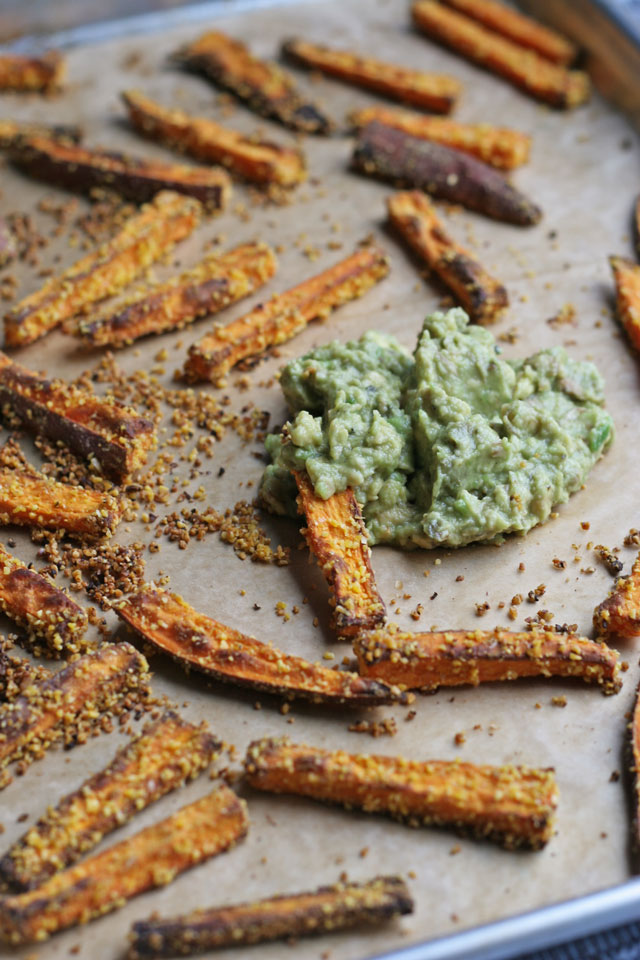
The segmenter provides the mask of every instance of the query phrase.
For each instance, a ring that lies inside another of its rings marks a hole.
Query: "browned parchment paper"
[[[375,739],[349,732],[350,712],[294,705],[286,717],[275,700],[255,697],[189,678],[167,661],[154,657],[154,689],[176,699],[189,719],[205,719],[241,756],[251,737],[285,733],[320,746],[428,758],[454,758],[498,764],[512,762],[556,767],[561,792],[556,835],[542,853],[510,853],[438,830],[413,830],[382,819],[323,807],[312,802],[248,793],[251,834],[238,848],[89,926],[6,956],[111,960],[122,955],[130,923],[155,911],[166,914],[333,883],[344,870],[352,880],[395,871],[407,876],[416,901],[416,915],[379,930],[298,942],[290,954],[300,958],[360,958],[623,882],[633,869],[627,847],[628,813],[622,782],[609,782],[621,766],[625,718],[639,674],[636,647],[623,651],[630,664],[621,695],[604,698],[597,689],[552,682],[505,684],[417,698],[413,722],[405,722],[406,709],[385,707],[372,716],[397,718],[398,736]],[[411,31],[407,4],[388,0],[332,0],[264,9],[216,20],[215,25],[245,40],[259,55],[274,55],[282,38],[295,34],[360,50],[416,67],[451,72],[465,84],[458,118],[512,125],[534,135],[531,163],[514,174],[516,184],[540,203],[546,215],[539,226],[522,230],[464,212],[442,212],[453,235],[475,251],[508,287],[513,305],[494,331],[516,331],[516,343],[503,343],[506,357],[565,342],[575,358],[596,360],[607,382],[607,402],[617,424],[617,441],[579,493],[545,526],[502,545],[410,554],[384,547],[374,548],[373,562],[391,620],[415,628],[410,612],[420,603],[425,607],[419,625],[448,627],[505,625],[511,596],[547,584],[540,603],[520,605],[516,626],[542,606],[588,634],[592,610],[613,582],[585,544],[621,545],[628,529],[640,525],[637,491],[637,414],[640,395],[637,361],[610,315],[612,288],[606,256],[613,251],[631,256],[630,213],[638,186],[638,141],[624,118],[598,98],[574,114],[551,112]],[[393,333],[412,348],[424,315],[437,306],[443,291],[422,280],[404,250],[383,227],[385,186],[348,172],[351,140],[340,136],[305,140],[310,177],[287,207],[253,207],[246,189],[237,186],[228,213],[204,224],[171,258],[184,269],[199,259],[205,241],[224,233],[224,248],[257,236],[279,246],[280,270],[265,292],[284,290],[350,252],[355,243],[371,232],[388,250],[393,267],[388,279],[321,325],[313,325],[250,374],[251,390],[241,393],[234,373],[227,389],[234,411],[251,401],[271,413],[272,427],[286,416],[278,387],[265,385],[285,360],[333,337],[349,339],[372,327]],[[313,660],[331,651],[339,661],[350,649],[331,637],[325,583],[306,557],[295,523],[264,518],[275,541],[292,546],[292,565],[280,568],[243,562],[215,536],[181,551],[172,543],[147,556],[148,577],[169,572],[172,586],[199,610]],[[6,116],[84,124],[87,142],[169,159],[165,149],[140,140],[126,128],[117,93],[130,86],[201,115],[226,116],[212,86],[167,64],[167,55],[207,23],[70,50],[68,89],[54,100],[3,95],[0,109]],[[106,763],[122,740],[120,733],[96,739],[71,753],[52,752],[0,795],[6,846],[54,800]],[[258,443],[244,446],[230,433],[217,447],[203,482],[207,501],[220,510],[254,494],[262,469]],[[165,383],[182,363],[187,345],[208,329],[206,319],[189,330],[141,342],[116,356],[124,370],[152,369],[157,351],[167,348]],[[80,354],[73,340],[56,332],[18,355],[19,361],[52,374],[74,376],[99,357]],[[50,222],[35,210],[40,198],[64,194],[3,168],[1,210],[31,212],[43,227]],[[299,73],[300,82],[340,121],[350,109],[376,101],[368,93]],[[133,833],[210,788],[206,777],[148,810],[107,842]],[[243,132],[259,128],[283,142],[294,138],[239,106],[227,120]],[[43,251],[42,264],[62,267],[78,256],[66,240]],[[546,322],[567,302],[576,306],[576,324],[554,327]],[[287,956],[290,948],[277,944],[240,952],[265,959]],[[121,543],[151,537],[142,526],[128,524],[117,531]],[[22,296],[39,284],[35,271],[20,267]],[[35,560],[36,547],[17,533],[19,556]],[[265,295],[261,292],[222,315],[237,317]],[[278,600],[301,611],[287,620],[274,615]],[[483,620],[476,619],[475,604],[486,600],[491,606]],[[635,551],[623,547],[621,553],[627,571]],[[320,252],[313,263],[303,252],[308,243]],[[551,705],[552,696],[567,697],[564,710]],[[567,561],[564,571],[553,568],[553,557]]]

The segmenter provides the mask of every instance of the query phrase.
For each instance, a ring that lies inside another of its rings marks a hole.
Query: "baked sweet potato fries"
[[[632,638],[640,634],[640,554],[633,563],[631,574],[618,579],[606,599],[599,604],[594,611],[593,622],[596,635],[599,639],[606,641],[614,637]]]
[[[640,266],[629,259],[619,256],[609,257],[616,288],[616,302],[618,317],[632,345],[636,350],[640,350]]]
[[[209,795],[180,809],[177,813],[79,864],[53,876],[35,890],[5,897],[0,902],[0,939],[12,945],[41,941],[58,931],[83,923],[117,909],[130,899],[144,892],[170,883],[181,873],[229,849],[245,836],[249,825],[245,803],[223,785]]]
[[[493,168],[465,153],[434,142],[418,138],[398,129],[373,122],[359,132],[353,155],[353,166],[364,173],[422,190],[436,198],[459,204],[495,219],[518,225],[533,225],[541,219],[542,213],[539,207],[513,187]]]
[[[282,47],[283,55],[297,64],[376,92],[396,100],[438,113],[450,113],[454,108],[462,86],[455,78],[446,75],[429,73],[355,54],[348,51],[337,50],[296,38],[285,41]]]
[[[0,91],[29,92],[41,92],[50,93],[60,88],[66,71],[66,64],[64,59],[57,51],[50,51],[40,57],[30,57],[14,54],[0,54]]]
[[[333,309],[361,296],[372,286],[388,274],[389,266],[385,253],[375,246],[367,246],[317,275],[304,281],[283,294],[276,295],[247,314],[223,327],[216,328],[191,347],[183,371],[186,381],[218,380],[239,362],[263,352],[267,347],[279,344],[291,338],[313,320],[327,317]]]
[[[142,135],[209,164],[221,163],[235,176],[262,185],[294,186],[307,178],[303,155],[299,150],[257,138],[245,136],[204,117],[194,117],[179,109],[167,109],[136,90],[123,92],[122,97],[129,113],[130,122]]]
[[[244,44],[217,31],[211,31],[202,35],[192,43],[176,52],[173,59],[185,67],[203,74],[218,85],[230,91],[256,112],[266,117],[276,119],[286,126],[306,133],[325,134],[331,132],[332,123],[315,104],[304,99],[298,90],[291,76],[274,63],[261,60],[253,56]]]
[[[128,960],[138,960],[191,955],[208,950],[248,945],[280,939],[316,935],[347,929],[356,925],[378,923],[413,912],[413,901],[403,879],[393,876],[381,876],[365,883],[341,882],[333,886],[321,887],[313,892],[277,896],[249,903],[196,911],[188,915],[165,919],[153,918],[135,923],[131,933]]]
[[[553,771],[513,766],[496,767],[441,761],[418,762],[392,756],[354,755],[341,750],[332,752],[294,743],[287,738],[266,738],[249,744],[245,760],[245,770],[248,782],[254,788],[270,792],[296,794],[369,812],[386,813],[413,826],[428,825],[452,826],[498,842],[510,850],[520,846],[540,850],[551,837],[558,792]]]
[[[78,143],[82,138],[82,131],[79,126],[63,124],[49,125],[19,121],[2,117],[0,121],[0,149],[7,149],[16,141],[22,137],[39,136],[54,140],[60,140],[72,143]]]
[[[89,343],[98,346],[122,347],[144,336],[182,328],[200,317],[216,313],[252,293],[270,279],[277,269],[277,260],[271,248],[265,243],[246,243],[224,254],[210,254],[195,267],[166,283],[155,286],[122,302],[79,320],[76,333]]]
[[[471,254],[449,237],[428,198],[421,191],[397,192],[386,199],[390,222],[415,252],[452,292],[456,300],[466,311],[471,319],[482,324],[493,323],[509,304],[507,291],[495,278],[491,276]]]
[[[195,200],[167,191],[160,194],[136,216],[129,220],[113,238],[79,260],[60,275],[52,277],[41,289],[29,295],[9,310],[4,316],[5,344],[10,347],[23,346],[32,342],[96,302],[118,292],[190,233],[199,222],[201,207]]]

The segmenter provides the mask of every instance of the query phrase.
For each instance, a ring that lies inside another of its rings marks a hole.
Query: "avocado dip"
[[[306,470],[317,495],[324,499],[350,486],[362,507],[370,543],[390,543],[405,548],[453,547],[495,539],[512,532],[524,533],[548,519],[553,508],[582,486],[591,468],[613,440],[613,420],[603,408],[603,380],[593,363],[571,360],[563,348],[554,346],[523,360],[501,360],[493,335],[483,327],[470,325],[466,313],[459,308],[433,314],[426,319],[412,358],[392,336],[372,331],[345,345],[335,341],[287,364],[280,381],[292,417],[279,434],[270,434],[264,443],[273,463],[266,468],[261,485],[261,500],[271,511],[296,517],[296,486],[291,470]]]

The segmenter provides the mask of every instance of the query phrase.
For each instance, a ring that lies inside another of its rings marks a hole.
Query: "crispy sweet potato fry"
[[[192,116],[178,109],[165,108],[136,90],[123,92],[122,97],[128,109],[130,122],[142,135],[208,163],[219,163],[229,169],[231,173],[246,180],[266,185],[275,184],[290,188],[306,179],[306,173],[303,154],[298,150],[260,139],[245,136],[236,131],[220,125],[207,118]]]
[[[18,250],[15,236],[10,226],[4,218],[0,216],[0,269],[11,262],[17,255]]]
[[[37,124],[3,118],[0,121],[0,149],[6,149],[12,146],[15,141],[22,137],[41,136],[48,139],[59,140],[71,143],[78,143],[82,138],[82,131],[80,127],[75,125],[53,125]]]
[[[485,123],[477,124],[466,124],[448,118],[428,116],[384,106],[372,106],[356,111],[350,115],[351,124],[358,129],[366,127],[369,123],[376,122],[401,130],[412,136],[437,142],[472,155],[498,169],[512,169],[526,163],[529,158],[531,137],[518,131]]]
[[[37,92],[51,92],[60,88],[66,69],[65,59],[57,51],[50,51],[40,57],[30,57],[13,54],[0,54],[0,91]]]
[[[631,572],[628,576],[620,577],[606,599],[599,604],[594,611],[593,622],[597,638],[606,641],[613,637],[631,638],[640,634],[640,553],[633,564]]]
[[[296,38],[285,41],[281,52],[295,63],[321,72],[361,87],[372,90],[402,102],[412,104],[437,113],[449,113],[454,109],[462,85],[454,78],[446,75],[429,73],[381,61],[346,51],[332,49]]]
[[[248,822],[245,803],[223,785],[207,796],[182,808],[175,814],[79,864],[53,876],[35,890],[6,897],[0,901],[0,939],[14,945],[44,940],[54,933],[90,920],[119,908],[126,901],[144,892],[170,883],[182,872],[230,848],[247,834]]]
[[[10,154],[13,163],[30,176],[75,192],[87,193],[97,187],[108,188],[122,197],[139,203],[153,199],[158,192],[166,190],[189,196],[201,202],[204,208],[210,212],[223,210],[231,191],[231,182],[226,172],[219,168],[167,164],[98,149],[94,149],[37,136],[23,137],[13,143]]]
[[[315,557],[329,585],[333,610],[332,623],[340,636],[350,637],[385,622],[386,610],[377,588],[370,560],[371,553],[361,510],[350,488],[335,494],[325,501],[317,496],[306,473],[295,471],[294,475],[299,491],[297,500],[299,511],[305,516],[307,525],[304,535],[311,552]]]
[[[600,685],[604,693],[617,693],[620,688],[618,654],[603,644],[572,634],[558,634],[551,630],[538,630],[517,633],[497,628],[492,631],[480,630],[411,633],[388,628],[361,635],[353,642],[360,674],[405,687],[434,690],[442,686],[477,685],[481,683],[537,676],[575,677]]]
[[[636,350],[640,350],[640,266],[627,258],[616,256],[610,256],[610,264],[613,272],[616,289],[616,302],[618,315],[632,345]]]
[[[119,291],[192,231],[199,221],[201,207],[195,200],[168,191],[161,193],[135,217],[129,220],[116,236],[79,260],[58,277],[51,277],[40,290],[28,295],[4,315],[5,345],[13,347],[21,346],[32,342],[90,305]]]
[[[43,638],[51,652],[64,655],[84,651],[87,647],[84,636],[88,623],[85,611],[63,591],[0,546],[0,609],[8,616],[26,629],[30,638]],[[22,488],[23,497],[30,495]]]
[[[327,317],[333,309],[361,296],[372,286],[388,274],[389,266],[385,253],[378,248],[371,246],[359,250],[330,268],[306,280],[282,294],[276,295],[247,314],[224,327],[216,328],[191,347],[182,373],[187,381],[218,380],[239,362],[262,352],[269,346],[281,343],[291,338],[313,320]]]
[[[22,696],[0,707],[0,769],[17,760],[31,760],[42,756],[45,750],[54,743],[60,741],[71,742],[85,739],[89,731],[96,728],[104,717],[122,711],[135,703],[140,704],[148,695],[148,665],[146,659],[128,643],[108,644],[95,651],[85,655],[43,681],[30,687]]]
[[[63,797],[55,806],[48,807],[47,811],[9,850],[0,860],[0,882],[14,893],[34,889],[55,873],[72,864],[109,834],[158,799],[196,777],[207,768],[219,751],[221,744],[202,726],[197,727],[184,720],[172,710],[168,710],[158,719],[147,724],[140,735],[119,750],[108,766],[85,781],[79,789]]]
[[[214,314],[255,291],[272,277],[277,268],[277,260],[271,248],[265,243],[248,243],[237,247],[225,254],[211,254],[190,270],[164,284],[154,286],[149,291],[79,320],[77,332],[83,339],[93,345],[122,347],[143,336],[182,328],[199,317]]]
[[[557,64],[568,66],[575,60],[578,51],[575,45],[568,38],[532,19],[511,7],[495,0],[443,0],[446,5],[453,8],[479,22],[484,26],[508,38],[521,46],[535,51],[541,56]]]
[[[421,191],[397,192],[387,199],[389,218],[392,224],[418,255],[452,292],[457,301],[467,312],[472,320],[484,324],[494,322],[508,305],[509,301],[506,289],[475,260],[469,252],[450,238],[427,197]]]
[[[374,122],[359,132],[353,155],[353,166],[362,172],[423,190],[434,197],[465,206],[495,219],[519,225],[530,225],[538,222],[542,215],[541,209],[512,186],[493,168],[461,151],[430,141],[411,136],[403,131]]]
[[[628,726],[628,766],[633,786],[633,819],[632,823],[633,843],[635,850],[640,849],[640,684],[636,691],[634,706],[630,722]]]
[[[256,112],[264,116],[278,120],[286,126],[306,133],[325,134],[331,132],[332,123],[315,104],[304,99],[299,92],[292,77],[273,62],[260,60],[252,55],[244,44],[217,31],[211,31],[202,35],[192,43],[176,52],[174,59],[185,67],[205,75],[216,84],[229,90]]]
[[[397,699],[398,691],[376,681],[363,680],[355,674],[317,666],[299,657],[293,656],[198,613],[176,594],[146,586],[143,590],[128,597],[115,608],[119,617],[153,646],[172,657],[186,669],[193,669],[219,680],[292,698],[299,697],[318,702],[331,702],[357,706],[391,702]]]
[[[312,892],[277,896],[249,903],[196,911],[188,915],[164,919],[154,917],[134,924],[131,930],[129,960],[193,955],[207,950],[248,945],[285,938],[318,935],[367,923],[379,923],[413,911],[414,903],[403,879],[393,876],[379,876],[365,883],[342,882],[332,886],[322,887]]]
[[[431,0],[415,0],[412,7],[413,19],[418,28],[431,38],[443,44],[481,67],[494,72],[531,96],[558,108],[568,109],[576,107],[588,100],[590,93],[590,82],[587,73],[575,70],[570,71],[545,59],[532,50],[526,48],[482,26],[472,19]]]
[[[0,415],[14,414],[28,430],[62,443],[78,455],[96,460],[105,474],[117,482],[122,482],[146,462],[147,456],[155,441],[155,433],[152,421],[137,414],[134,410],[111,399],[100,398],[83,389],[59,380],[48,380],[9,360],[7,356],[0,351]]]
[[[300,795],[370,812],[385,813],[412,825],[448,825],[474,833],[480,837],[497,841],[507,848],[526,847],[539,850],[550,839],[557,798],[554,771],[514,766],[495,767],[443,761],[416,762],[393,756],[356,755],[341,751],[332,752],[293,743],[286,738],[264,738],[249,744],[245,761],[245,770],[249,784],[259,790]]]

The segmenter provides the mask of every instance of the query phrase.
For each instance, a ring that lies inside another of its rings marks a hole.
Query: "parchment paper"
[[[437,830],[414,830],[380,818],[242,790],[249,802],[251,827],[247,840],[232,851],[184,875],[169,887],[138,898],[111,916],[7,956],[107,960],[123,955],[129,924],[156,911],[164,915],[335,882],[344,870],[352,880],[396,872],[406,876],[416,900],[416,914],[385,928],[298,942],[290,954],[300,958],[360,958],[609,886],[630,876],[629,815],[622,782],[610,782],[621,766],[624,729],[639,672],[634,644],[623,651],[630,664],[622,693],[605,699],[597,689],[560,682],[520,682],[418,696],[412,723],[402,708],[383,708],[370,716],[397,718],[398,735],[376,739],[347,731],[351,711],[294,705],[285,717],[278,701],[189,678],[160,656],[153,659],[154,690],[176,699],[189,719],[203,719],[242,755],[252,737],[285,734],[319,746],[389,754],[556,767],[560,791],[557,834],[541,853],[513,853]],[[543,206],[545,218],[535,229],[501,225],[463,211],[442,211],[452,235],[475,251],[508,287],[512,305],[495,329],[497,335],[516,329],[517,343],[503,343],[505,356],[526,355],[542,347],[567,343],[573,357],[596,360],[607,381],[607,401],[616,423],[618,437],[585,486],[547,525],[501,545],[412,554],[376,546],[372,560],[391,620],[412,628],[512,625],[506,616],[511,596],[547,584],[540,603],[519,605],[516,627],[542,607],[589,634],[592,610],[613,582],[585,544],[621,545],[628,528],[640,525],[637,491],[638,366],[611,313],[612,285],[606,255],[615,252],[631,256],[630,210],[638,188],[638,140],[625,120],[597,97],[575,113],[554,113],[412,32],[406,4],[384,0],[331,0],[225,17],[214,25],[246,41],[259,56],[275,55],[280,40],[295,33],[425,69],[449,72],[463,80],[464,90],[457,117],[510,125],[534,135],[531,163],[514,174],[514,182]],[[323,325],[313,325],[250,373],[251,391],[241,393],[232,374],[227,389],[234,411],[250,400],[271,413],[272,427],[287,415],[277,385],[266,385],[284,361],[332,338],[349,339],[372,327],[390,332],[412,349],[424,315],[439,305],[443,290],[420,278],[413,261],[383,226],[385,197],[391,188],[348,172],[349,138],[306,138],[310,177],[287,207],[252,207],[244,187],[236,187],[228,213],[203,225],[172,257],[183,269],[199,260],[205,240],[224,233],[224,249],[257,236],[279,246],[280,270],[266,288],[221,316],[225,320],[346,256],[361,238],[372,232],[391,256],[392,274],[362,299],[343,307]],[[280,568],[243,562],[215,536],[182,550],[165,542],[160,553],[147,555],[148,578],[168,571],[173,589],[204,613],[315,661],[331,650],[338,661],[350,652],[328,629],[327,590],[321,574],[309,561],[295,523],[263,518],[275,542],[292,546],[292,565]],[[167,65],[167,55],[200,31],[193,26],[69,51],[69,89],[55,100],[4,95],[0,109],[8,116],[83,124],[87,142],[170,160],[169,151],[138,139],[123,123],[118,91],[136,86],[162,102],[225,121],[226,113],[212,85]],[[98,738],[70,753],[52,752],[0,795],[5,845],[13,841],[48,805],[106,763],[125,738],[119,733]],[[263,465],[253,456],[260,444],[242,445],[231,432],[217,447],[204,483],[208,502],[220,510],[255,494]],[[151,369],[158,350],[167,348],[165,383],[183,362],[186,347],[211,325],[206,319],[186,331],[140,342],[116,355],[124,370]],[[16,356],[25,366],[71,377],[97,360],[78,351],[74,341],[57,332]],[[43,227],[51,222],[35,209],[40,198],[65,194],[6,169],[2,170],[2,210],[31,212]],[[340,121],[348,110],[377,101],[366,93],[298,72],[299,80]],[[105,842],[104,847],[153,823],[212,787],[203,779],[158,803]],[[284,143],[294,138],[239,106],[227,121],[245,132],[259,128]],[[78,257],[65,240],[43,252],[42,263],[61,267]],[[280,958],[290,951],[280,943],[220,955]],[[120,543],[151,538],[142,526],[124,523],[115,536]],[[546,323],[566,302],[576,306],[576,326]],[[22,296],[41,284],[34,270],[19,267]],[[6,530],[19,541],[16,552],[27,561],[36,557],[29,537]],[[274,614],[279,600],[301,611],[286,621]],[[635,550],[623,547],[620,554],[628,571]],[[320,251],[313,263],[302,252],[308,243]],[[490,603],[485,619],[476,618],[475,604]],[[409,615],[419,602],[425,610],[418,624]],[[565,695],[566,709],[553,707],[550,698]],[[564,571],[553,568],[553,557],[567,561]]]

